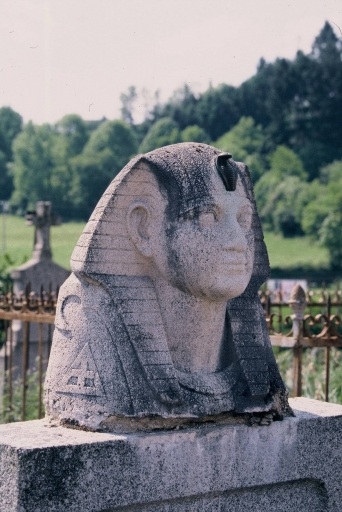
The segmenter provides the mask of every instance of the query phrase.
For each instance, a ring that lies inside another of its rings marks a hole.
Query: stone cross
[[[57,217],[52,211],[52,207],[51,202],[45,201],[38,201],[36,204],[36,211],[28,211],[26,215],[27,225],[34,225],[35,229],[34,240],[34,249],[32,258],[38,261],[45,260],[52,260],[52,254],[50,244],[50,227],[61,224],[60,218]]]

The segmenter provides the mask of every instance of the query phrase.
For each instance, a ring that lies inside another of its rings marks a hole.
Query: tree
[[[299,178],[304,181],[306,181],[308,176],[305,170],[302,162],[296,153],[286,146],[280,145],[276,149],[270,156],[270,164],[271,170],[280,180],[290,175],[295,176]]]
[[[320,62],[332,67],[342,63],[342,39],[337,37],[330,23],[326,21],[324,26],[319,34],[316,38],[312,46],[312,50],[311,55],[314,59]]]
[[[57,150],[60,140],[60,136],[54,127],[47,124],[41,126],[37,126],[30,122],[16,138],[13,145],[13,163],[11,168],[14,180],[15,188],[11,198],[12,205],[20,210],[33,209],[38,200],[52,201],[55,210],[62,214],[64,218],[70,218],[73,213],[73,208],[71,196],[72,180],[72,174],[67,160],[63,160],[63,156]]]
[[[14,140],[22,129],[22,117],[9,107],[2,107],[0,110],[0,200],[8,200],[12,194],[13,188],[13,178],[10,171],[12,158],[12,145]]]
[[[240,117],[236,90],[234,87],[224,84],[222,84],[215,88],[211,87],[199,97],[196,107],[196,123],[203,128],[212,140],[215,140],[234,126],[238,121]]]
[[[193,142],[204,143],[209,144],[210,140],[208,135],[202,128],[197,125],[189,125],[191,126],[187,126],[184,130],[183,129],[180,135],[183,142]]]
[[[139,153],[145,153],[157,148],[167,145],[176,143],[181,142],[181,136],[178,125],[170,118],[165,118],[160,119],[154,123],[146,135],[141,144],[139,148]]]
[[[239,114],[253,117],[256,123],[263,126],[270,146],[283,144],[294,150],[301,158],[311,180],[315,179],[321,166],[342,157],[341,141],[342,137],[342,125],[340,121],[342,108],[342,41],[336,35],[330,24],[327,22],[313,44],[312,52],[306,55],[300,50],[294,60],[278,59],[273,63],[267,63],[261,58],[256,74],[240,86],[237,91]]]
[[[63,117],[56,125],[57,133],[60,135],[59,140],[60,141],[58,151],[63,153],[63,158],[70,158],[81,153],[89,137],[86,125],[82,118],[78,115],[74,114],[70,114]]]
[[[72,159],[71,166],[73,179],[71,191],[71,195],[74,213],[77,218],[81,218],[87,220],[104,191],[117,172],[112,171],[115,166],[115,161],[111,151],[108,149],[96,154],[84,153]]]
[[[297,85],[291,61],[284,59],[278,59],[273,63],[268,64],[262,59],[259,64],[257,72],[254,76],[241,85],[238,92],[241,116],[252,116],[256,123],[263,126],[271,143],[270,145],[289,144],[291,133],[288,120],[288,106],[295,93]]]
[[[265,128],[270,122],[271,118],[269,110],[266,106],[266,102],[269,94],[270,86],[273,76],[274,68],[273,64],[267,62],[262,58],[261,58],[258,65],[256,74],[248,80],[241,84],[236,93],[240,116],[251,117],[255,120],[255,122]]]
[[[9,167],[7,163],[6,155],[0,150],[0,199],[1,201],[9,199],[13,190],[13,181],[11,175],[9,171]]]
[[[75,202],[73,197],[73,184],[74,180],[72,163],[72,159],[81,153],[89,137],[88,131],[85,123],[81,117],[75,114],[65,115],[56,125],[55,130],[56,132],[52,149],[53,168],[51,178],[51,187],[55,190],[54,197],[58,202],[55,206],[65,219],[75,218],[76,214]]]
[[[342,240],[340,235],[342,222],[342,204],[340,209],[329,213],[327,217],[324,220],[319,230],[319,235],[321,244],[326,247],[329,253],[330,265],[333,270],[342,270]]]
[[[114,167],[112,172],[118,172],[137,151],[137,145],[133,130],[124,121],[118,120],[113,121],[107,121],[100,125],[91,135],[88,142],[84,148],[84,152],[86,155],[99,154],[103,151],[108,151],[112,154]]]
[[[321,168],[320,173],[320,182],[324,184],[332,183],[336,183],[340,181],[342,177],[342,160],[338,161],[335,161],[328,165]]]
[[[9,107],[2,107],[0,110],[0,150],[5,154],[7,161],[12,161],[12,144],[17,135],[19,134],[22,129],[22,125],[23,121],[21,116],[19,114]]]
[[[52,155],[53,151],[53,142],[55,133],[49,125],[36,126],[29,122],[22,131],[16,138],[13,145],[13,164],[12,169],[15,189],[11,199],[12,204],[22,209],[29,207],[33,208],[37,200],[52,200],[53,192],[51,180],[52,172],[54,164]]]
[[[303,234],[301,222],[304,208],[307,201],[307,188],[309,185],[296,176],[286,175],[280,180],[278,175],[274,171],[269,171],[257,182],[255,189],[256,199],[260,216],[266,228],[287,237],[298,236]]]
[[[134,119],[134,106],[137,99],[137,91],[135,86],[131,85],[128,89],[127,93],[122,93],[120,96],[120,100],[122,105],[121,108],[121,116],[123,121],[129,125],[133,125]]]
[[[303,211],[306,205],[311,198],[308,193],[308,185],[306,182],[307,174],[299,157],[291,150],[284,146],[278,146],[271,156],[270,161],[271,169],[262,176],[255,186],[255,193],[260,215],[267,228],[283,234],[285,236],[296,236],[302,234],[302,221]]]
[[[279,183],[271,193],[269,200],[269,214],[272,218],[274,231],[280,233],[285,237],[301,236],[303,233],[301,226],[301,220],[303,209],[305,205],[306,189],[308,185],[296,176],[285,176],[283,180]]]
[[[314,41],[311,54],[305,56],[302,52],[298,53],[293,65],[295,72],[297,84],[296,94],[291,106],[291,114],[293,133],[293,145],[300,150],[305,163],[310,159],[310,167],[306,165],[312,178],[317,176],[319,167],[334,160],[342,157],[340,143],[342,136],[342,129],[340,120],[342,108],[342,44],[330,24],[327,21],[320,33]]]
[[[322,168],[320,172],[320,181],[316,180],[310,184],[310,199],[303,211],[302,224],[303,229],[306,234],[314,238],[319,238],[320,228],[328,217],[334,214],[334,212],[339,212],[342,207],[342,161],[338,161]]]
[[[198,119],[197,110],[198,99],[188,84],[184,84],[181,88],[177,89],[162,109],[160,109],[158,117],[170,117],[178,126],[182,130],[188,126],[197,124]],[[155,110],[155,114],[159,112]]]
[[[135,137],[131,128],[122,121],[119,120],[115,121],[108,121],[100,125],[91,135],[82,153],[70,160],[73,181],[70,194],[76,215],[84,219],[88,218],[105,189],[118,172],[123,168],[132,156],[136,153],[137,149]]]

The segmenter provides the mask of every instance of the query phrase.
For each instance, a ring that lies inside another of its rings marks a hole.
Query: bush
[[[6,382],[4,391],[3,404],[3,412],[0,416],[0,423],[7,423],[21,421],[22,419],[22,407],[23,383],[22,378],[18,378],[13,382],[12,389],[12,402],[9,401],[9,392],[8,383]],[[32,371],[28,371],[26,381],[26,401],[25,420],[30,420],[39,419],[39,372],[36,370]],[[44,416],[44,407],[42,402],[41,406],[42,416]],[[9,378],[6,371],[5,379]],[[44,381],[44,376],[42,380]]]

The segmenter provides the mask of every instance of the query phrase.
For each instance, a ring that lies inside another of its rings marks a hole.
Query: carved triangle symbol
[[[96,396],[102,396],[105,394],[93,356],[88,342],[82,349],[76,358],[67,370],[63,379],[62,385],[59,389],[60,392]]]

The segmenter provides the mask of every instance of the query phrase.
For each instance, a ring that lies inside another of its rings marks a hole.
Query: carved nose
[[[225,249],[228,251],[232,251],[244,253],[247,251],[247,241],[244,233],[242,229],[235,216],[231,215],[229,217],[227,225],[230,226],[225,231],[224,240],[225,238]]]

